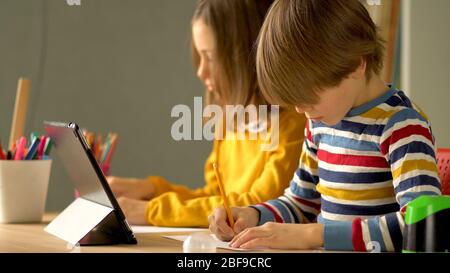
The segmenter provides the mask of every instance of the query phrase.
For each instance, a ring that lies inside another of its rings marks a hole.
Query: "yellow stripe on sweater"
[[[386,111],[380,108],[374,108],[364,113],[359,116],[366,118],[377,119],[383,119],[391,117],[394,113],[398,112],[398,110],[392,110]]]
[[[398,177],[401,175],[409,172],[415,170],[427,170],[433,172],[438,173],[437,167],[435,163],[426,160],[420,159],[422,160],[410,160],[406,161],[400,166],[392,172],[393,178],[394,180],[399,178]]]
[[[301,155],[300,160],[301,164],[310,169],[317,170],[318,168],[318,162],[312,158],[303,150]]]
[[[344,200],[355,201],[367,200],[380,199],[389,198],[395,196],[393,187],[389,187],[376,189],[360,190],[356,190],[336,189],[330,188],[323,186],[319,183],[316,187],[317,191],[324,195]]]

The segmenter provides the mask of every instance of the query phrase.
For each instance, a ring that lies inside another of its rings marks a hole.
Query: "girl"
[[[129,222],[136,224],[147,224],[161,226],[183,226],[208,227],[208,216],[216,206],[221,205],[222,201],[219,188],[212,165],[215,161],[220,167],[221,180],[227,192],[229,204],[233,206],[245,206],[265,201],[280,195],[288,184],[293,175],[300,155],[305,119],[293,110],[280,109],[279,124],[268,124],[268,131],[272,132],[277,128],[279,133],[279,145],[273,151],[262,151],[261,146],[263,139],[248,139],[249,124],[244,121],[246,139],[242,140],[215,138],[213,145],[213,149],[205,164],[205,177],[206,185],[202,188],[192,190],[184,186],[172,183],[161,177],[151,176],[145,179],[109,177],[108,181],[117,198]],[[268,104],[261,94],[257,84],[256,75],[254,46],[266,14],[272,2],[271,0],[200,0],[192,20],[192,54],[198,77],[206,87],[205,97],[208,104],[216,104],[225,109],[225,105],[259,106]],[[225,131],[226,136],[234,135],[236,131]],[[235,223],[236,232],[240,232],[239,223]]]

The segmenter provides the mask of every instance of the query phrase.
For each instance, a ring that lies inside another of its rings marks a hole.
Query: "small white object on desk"
[[[203,232],[194,232],[185,239],[183,243],[183,252],[188,253],[199,253],[216,252],[216,242],[213,237],[211,237],[209,233]]]
[[[189,245],[183,245],[184,253],[188,250],[192,251],[195,247],[199,246],[199,240],[203,240],[207,243],[202,247],[208,250],[211,246],[212,248],[211,243],[214,247],[214,249],[217,248],[230,250],[242,252],[247,251],[254,251],[257,249],[250,249],[234,248],[229,246],[229,242],[224,242],[218,239],[215,235],[209,233],[205,233],[201,235],[198,234],[194,235],[195,234],[189,235],[182,235],[162,236],[162,237],[179,241],[185,242],[189,240]],[[210,251],[200,251],[194,251],[197,252],[212,252]]]

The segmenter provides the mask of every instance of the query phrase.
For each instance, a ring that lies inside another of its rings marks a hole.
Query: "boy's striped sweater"
[[[299,167],[284,195],[276,199],[253,206],[260,211],[260,224],[270,221],[293,223],[307,223],[316,222],[324,224],[324,248],[331,250],[348,250],[365,251],[377,242],[383,251],[402,251],[402,235],[404,223],[402,213],[409,202],[421,195],[440,195],[440,185],[436,161],[434,139],[427,118],[419,108],[412,103],[402,91],[391,90],[377,99],[351,110],[341,122],[334,126],[308,121],[305,131],[305,139]]]

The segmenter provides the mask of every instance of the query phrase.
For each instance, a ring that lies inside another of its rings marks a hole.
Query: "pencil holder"
[[[50,160],[0,160],[0,223],[13,223],[36,222],[41,222],[44,214],[52,161]]]

